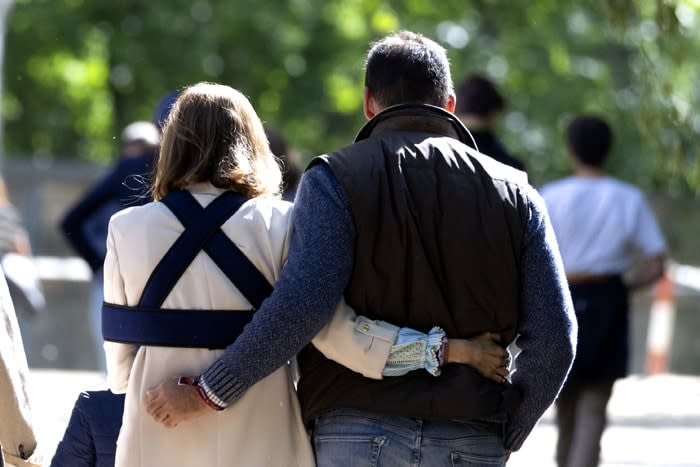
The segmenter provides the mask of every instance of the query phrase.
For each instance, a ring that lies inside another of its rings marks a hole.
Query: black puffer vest
[[[506,344],[516,336],[519,300],[521,247],[528,217],[528,202],[523,188],[527,183],[525,174],[499,163],[467,147],[468,132],[452,114],[432,106],[399,106],[388,109],[371,120],[361,131],[353,145],[315,159],[311,164],[325,163],[330,167],[347,195],[356,229],[354,268],[344,298],[359,314],[427,332],[434,326],[441,326],[449,337],[468,338],[487,331],[498,332]],[[297,388],[306,422],[326,411],[338,408],[358,408],[382,413],[432,419],[471,419],[500,417],[508,412],[516,398],[510,385],[489,381],[468,365],[446,365],[439,378],[424,371],[414,371],[404,376],[372,381],[326,358],[310,345],[298,357],[302,376]]]

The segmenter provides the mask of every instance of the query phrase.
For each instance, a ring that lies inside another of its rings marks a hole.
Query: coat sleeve
[[[359,316],[342,298],[336,307],[333,317],[312,340],[312,344],[328,358],[366,377],[374,379],[382,379],[382,373],[398,335],[399,328],[388,323],[371,320],[363,316]],[[289,246],[289,241],[293,228],[293,207],[285,218],[287,233],[282,250],[283,257],[279,259],[281,264],[285,264]]]
[[[104,345],[107,368],[107,380],[109,388],[114,394],[126,392],[130,372],[138,347],[134,345],[106,341]],[[127,305],[123,279],[121,274],[112,225],[110,222],[107,244],[107,252],[104,265],[104,300],[109,303],[120,305]]]
[[[96,453],[94,441],[91,434],[89,425],[85,418],[80,406],[83,395],[81,394],[76,403],[72,412],[71,417],[62,440],[58,445],[55,453],[50,465],[50,467],[94,467],[96,460]]]
[[[366,377],[374,379],[382,379],[382,373],[400,328],[382,321],[374,321],[362,316],[358,316],[351,307],[341,300],[336,309],[332,319],[312,340],[313,345],[328,358]]]
[[[0,446],[0,466],[2,462],[3,454],[8,461],[18,462],[19,457],[19,446],[23,445],[27,454],[33,453],[37,444],[28,394],[29,389],[27,385],[29,374],[19,327],[14,308],[2,269],[0,267]]]

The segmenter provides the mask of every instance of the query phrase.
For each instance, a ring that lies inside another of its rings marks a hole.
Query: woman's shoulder
[[[270,223],[283,221],[286,223],[291,216],[293,208],[293,204],[287,201],[281,199],[261,197],[257,197],[250,200],[243,204],[237,213],[237,217],[241,217],[248,220],[257,222],[263,220],[266,224]]]
[[[259,197],[251,199],[242,205],[227,223],[232,222],[239,225],[244,224],[250,224],[272,228],[287,227],[290,223],[293,205],[280,199]],[[113,215],[110,221],[110,228],[116,232],[133,232],[135,226],[160,225],[169,226],[172,222],[177,223],[177,219],[163,203],[157,202],[151,202],[144,205],[131,207],[122,210]]]
[[[143,205],[130,207],[121,210],[114,214],[110,219],[110,224],[112,228],[127,227],[137,224],[150,223],[169,212],[168,208],[162,203],[153,201]]]

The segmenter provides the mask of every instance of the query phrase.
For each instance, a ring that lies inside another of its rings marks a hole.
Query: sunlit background
[[[362,61],[370,41],[400,27],[418,31],[436,39],[448,49],[456,82],[467,71],[481,71],[494,78],[510,101],[502,126],[504,137],[525,161],[536,183],[567,173],[568,167],[562,148],[561,130],[566,119],[579,111],[596,111],[614,120],[618,144],[612,170],[647,188],[677,197],[700,192],[700,165],[696,140],[700,132],[698,68],[694,59],[700,52],[697,0],[596,0],[585,2],[561,0],[466,1],[286,0],[188,1],[18,0],[8,20],[3,111],[5,123],[5,152],[8,158],[67,159],[108,162],[115,152],[115,136],[128,122],[149,117],[155,103],[164,93],[203,79],[227,83],[247,93],[263,118],[277,125],[306,156],[349,142],[361,120]]]
[[[133,120],[151,120],[159,98],[196,81],[215,81],[234,86],[248,96],[262,118],[281,130],[303,160],[349,143],[362,123],[363,60],[370,42],[396,29],[410,29],[435,39],[447,49],[456,83],[468,72],[481,72],[492,78],[507,99],[507,107],[497,129],[508,148],[524,162],[535,186],[572,173],[562,138],[564,125],[575,113],[597,112],[611,122],[616,137],[609,172],[642,188],[651,201],[670,246],[671,259],[687,274],[675,282],[675,310],[667,370],[678,375],[700,375],[700,287],[696,266],[700,265],[700,64],[700,0],[471,0],[208,0],[124,0],[0,0],[0,10],[10,7],[0,31],[4,31],[0,155],[10,198],[23,215],[43,277],[48,306],[47,315],[21,320],[30,367],[95,371],[97,363],[88,346],[87,301],[90,274],[61,237],[56,224],[65,211],[117,158],[120,131]],[[652,293],[636,296],[633,323],[633,372],[643,374]]]

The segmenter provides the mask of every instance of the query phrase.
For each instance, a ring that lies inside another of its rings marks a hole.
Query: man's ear
[[[379,108],[370,90],[365,86],[363,96],[363,108],[364,114],[369,121],[379,112]]]
[[[448,97],[448,99],[444,107],[448,112],[453,113],[454,113],[456,106],[456,97],[455,95],[451,93]]]

